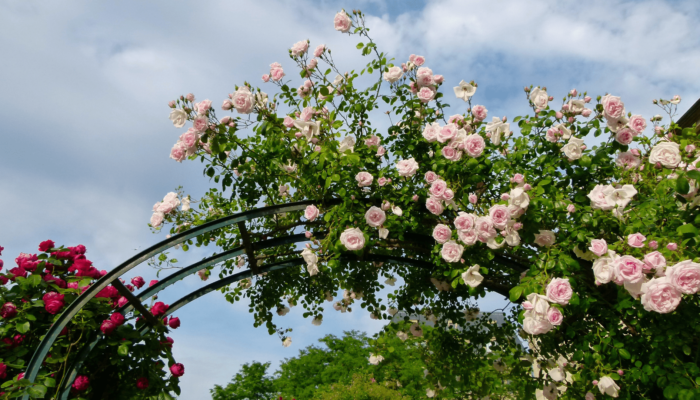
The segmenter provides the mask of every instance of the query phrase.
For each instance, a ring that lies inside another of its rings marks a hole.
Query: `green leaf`
[[[324,86],[322,86],[319,91],[320,91],[320,94],[324,96],[328,96],[329,94],[328,88]]]
[[[691,224],[686,224],[681,226],[677,229],[677,230],[679,234],[686,238],[689,238],[697,236],[700,232],[698,232],[697,228]]]
[[[580,159],[579,164],[584,167],[589,167],[591,164],[592,160],[589,156],[585,155],[583,155]]]
[[[47,387],[43,385],[39,384],[31,386],[27,389],[27,393],[33,398],[43,398],[45,395],[47,391]]]
[[[41,275],[37,274],[33,274],[27,278],[28,283],[35,287],[39,285],[42,281],[42,279]]]
[[[676,181],[676,191],[681,194],[684,195],[689,193],[690,189],[689,183],[687,179],[683,177],[679,177]]]
[[[677,386],[671,385],[665,388],[663,392],[665,398],[670,399],[674,399],[676,396],[679,390]]]
[[[696,182],[700,182],[700,171],[698,170],[690,170],[692,171],[688,171],[686,175],[690,178],[696,180]]]
[[[118,353],[120,356],[124,356],[128,355],[129,351],[128,345],[124,344],[123,344],[118,347]]]
[[[364,43],[361,42],[357,44],[356,47],[358,49],[362,49],[364,47]]]
[[[618,349],[620,356],[626,359],[630,359],[631,357],[630,353],[626,350],[622,348]]]
[[[23,323],[18,323],[16,326],[17,331],[22,334],[24,334],[28,332],[30,328],[30,322],[25,322]]]
[[[684,345],[683,348],[684,355],[685,354],[689,356],[691,355],[691,349],[688,345]]]
[[[517,301],[521,296],[524,288],[521,286],[515,286],[510,290],[509,295],[510,301],[513,302]]]
[[[44,380],[44,385],[47,387],[55,387],[55,385],[56,383],[54,378],[48,377]]]

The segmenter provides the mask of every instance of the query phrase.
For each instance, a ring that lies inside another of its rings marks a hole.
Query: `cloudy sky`
[[[323,42],[333,49],[335,59],[348,70],[359,66],[355,38],[333,31],[332,18],[340,8],[365,10],[374,39],[400,63],[412,53],[423,55],[434,72],[445,75],[448,89],[463,79],[477,81],[480,88],[474,100],[488,107],[490,115],[513,117],[528,111],[521,88],[531,84],[544,86],[558,99],[573,87],[596,96],[611,93],[622,97],[628,110],[648,117],[658,113],[651,99],[681,95],[680,115],[700,97],[700,3],[696,1],[637,1],[603,0],[578,1],[462,0],[409,1],[405,0],[291,1],[260,0],[253,2],[213,0],[205,2],[123,0],[119,2],[0,0],[0,116],[5,121],[0,144],[0,244],[6,248],[4,259],[8,267],[19,252],[33,252],[40,241],[50,238],[67,245],[86,244],[89,257],[102,269],[110,269],[139,250],[165,238],[151,234],[147,226],[153,204],[180,184],[196,198],[208,188],[198,162],[177,163],[167,157],[180,132],[168,121],[167,101],[189,92],[218,106],[235,85],[248,81],[262,85],[260,77],[274,60],[291,69],[286,50],[297,40],[310,39],[312,47]],[[293,329],[293,347],[283,349],[278,339],[254,328],[245,304],[229,305],[220,293],[213,293],[178,312],[184,325],[173,333],[176,358],[186,366],[181,399],[205,399],[214,383],[225,384],[244,362],[255,360],[277,363],[326,334],[357,328],[374,334],[382,325],[361,312],[326,315],[322,327],[314,327],[294,308],[285,321]],[[194,276],[160,297],[168,303],[203,284]],[[493,295],[481,307],[486,310],[504,303]],[[134,271],[150,280],[155,272],[144,266]],[[199,260],[205,253],[178,255],[183,260]]]

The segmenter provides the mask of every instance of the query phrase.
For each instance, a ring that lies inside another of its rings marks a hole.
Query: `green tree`
[[[210,391],[214,400],[267,400],[275,397],[274,384],[272,379],[267,376],[267,370],[271,363],[252,362],[242,365],[240,372],[235,375],[230,383],[224,387],[217,385]]]
[[[314,392],[313,400],[407,400],[412,398],[389,388],[384,384],[378,383],[370,376],[362,374],[354,374],[350,384],[335,384],[323,386]]]

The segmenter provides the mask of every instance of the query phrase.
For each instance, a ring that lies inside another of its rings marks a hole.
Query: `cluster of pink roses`
[[[620,256],[613,251],[608,249],[605,239],[596,239],[591,241],[589,249],[596,257],[593,263],[593,272],[598,285],[611,282],[624,286],[634,298],[640,298],[643,305],[647,311],[654,311],[660,313],[669,313],[676,309],[681,299],[683,294],[696,294],[700,289],[700,264],[696,263],[691,260],[684,260],[668,268],[666,259],[662,253],[656,250],[645,255],[642,261],[630,255]],[[633,248],[644,248],[646,239],[640,232],[628,236],[627,244]],[[678,246],[674,243],[669,243],[667,249],[674,252]],[[650,241],[648,245],[654,250],[659,246],[656,241]]]
[[[192,118],[194,124],[187,131],[181,135],[176,143],[171,150],[170,157],[171,158],[181,163],[184,159],[197,153],[198,149],[202,147],[208,150],[208,145],[201,142],[200,138],[206,131],[209,127],[209,112],[211,109],[211,100],[204,100],[198,103],[194,103],[194,95],[189,94],[181,99],[186,99],[188,103],[192,105],[192,108],[186,106],[184,109],[177,109],[173,101],[170,104],[172,110],[170,114],[170,119],[176,128],[182,128],[188,119]],[[190,117],[190,111],[196,111],[196,116]]]
[[[523,323],[523,329],[527,334],[536,335],[547,333],[556,326],[560,325],[563,320],[563,314],[559,308],[568,304],[572,297],[573,291],[567,278],[553,278],[546,288],[546,295],[542,295],[537,293],[532,293],[527,296],[527,300],[522,303],[523,308],[526,310]],[[556,303],[558,306],[554,306],[549,303]]]
[[[624,209],[638,192],[633,185],[626,184],[615,187],[611,185],[596,185],[592,191],[587,196],[591,201],[591,209],[613,210],[613,215],[619,218],[622,217]]]
[[[445,143],[441,150],[442,156],[451,161],[459,161],[464,153],[473,158],[480,157],[485,149],[485,142],[482,136],[478,133],[466,134],[473,129],[469,124],[463,123],[464,119],[461,115],[451,116],[448,124],[441,127],[439,123],[435,122],[426,126],[423,131],[422,136],[429,142],[434,142]]]
[[[152,227],[157,228],[162,224],[166,214],[172,213],[176,211],[177,207],[181,205],[181,210],[186,211],[190,210],[190,201],[189,196],[184,198],[180,201],[176,192],[169,192],[162,201],[155,203],[152,209],[153,213],[150,222]]]

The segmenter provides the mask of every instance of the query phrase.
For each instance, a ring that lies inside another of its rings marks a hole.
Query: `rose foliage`
[[[24,378],[26,366],[48,330],[70,303],[107,272],[98,269],[86,257],[86,246],[62,247],[49,240],[40,243],[38,255],[22,253],[15,259],[16,267],[7,266],[0,274],[0,370],[0,398],[16,398],[26,394],[33,398],[58,398],[67,386],[70,398],[110,399],[171,398],[169,392],[179,393],[177,366],[171,352],[173,340],[166,336],[167,329],[159,320],[156,327],[143,333],[138,331],[146,323],[137,311],[126,313],[121,308],[129,302],[113,285],[107,286],[85,305],[63,330],[51,348],[34,383]],[[95,337],[98,342],[85,359],[74,381],[70,383],[68,374]],[[146,283],[141,277],[135,277],[124,287],[131,291],[139,289]],[[161,302],[156,302],[150,310],[155,315],[158,308],[168,307]],[[0,259],[0,269],[5,265]]]
[[[262,89],[244,82],[222,102],[223,118],[209,100],[196,101],[192,93],[170,102],[173,125],[186,129],[170,152],[174,161],[200,160],[213,185],[194,210],[187,195],[172,193],[154,207],[152,227],[169,226],[173,234],[221,217],[263,206],[309,200],[306,210],[266,216],[248,224],[249,237],[255,242],[305,231],[309,240],[301,254],[306,267],[272,271],[223,289],[229,302],[248,297],[256,326],[264,325],[291,346],[290,329],[278,328],[279,318],[298,303],[315,326],[322,323],[324,313],[366,308],[373,318],[390,319],[398,309],[408,314],[398,334],[426,338],[431,351],[424,360],[430,373],[423,384],[427,396],[514,396],[518,398],[689,398],[700,395],[700,325],[698,237],[699,215],[697,137],[694,128],[682,129],[672,121],[680,98],[654,101],[668,116],[642,116],[626,109],[622,98],[609,94],[595,98],[573,90],[556,103],[544,86],[526,86],[524,99],[533,112],[511,118],[492,116],[478,100],[478,84],[469,80],[445,89],[445,78],[420,55],[396,64],[371,39],[362,13],[340,11],[333,20],[337,31],[358,37],[357,50],[370,61],[363,70],[346,72],[333,61],[331,49],[302,40],[290,47],[290,58],[299,75],[275,61],[262,77]],[[486,291],[498,292],[517,304],[508,323],[495,331],[461,327]],[[214,244],[225,250],[244,245],[237,225],[199,236],[182,246]],[[299,256],[300,250],[292,244],[256,251],[258,267]],[[217,265],[221,278],[246,265],[244,257]],[[428,333],[417,323],[409,323],[410,314],[434,318],[437,327]],[[392,349],[377,344],[374,362],[380,363]],[[529,341],[527,351],[511,344],[516,334]],[[392,256],[394,261],[372,262],[377,255]],[[484,351],[495,334],[498,349]],[[505,379],[483,379],[495,373],[509,375]],[[397,285],[384,297],[379,291]],[[397,256],[415,263],[398,262]]]

